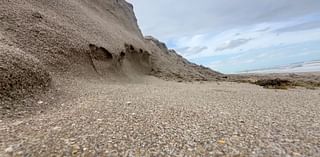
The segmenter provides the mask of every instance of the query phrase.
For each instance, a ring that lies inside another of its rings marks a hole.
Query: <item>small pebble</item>
[[[21,155],[20,156],[24,154],[24,152],[23,151],[19,151],[18,153],[17,151],[17,155]]]
[[[224,144],[227,143],[223,140],[219,140],[218,143],[220,144]]]
[[[51,129],[53,130],[57,131],[55,130],[61,130],[61,127],[55,127]]]
[[[39,104],[43,104],[45,102],[41,101],[36,102]]]
[[[23,123],[23,121],[17,121],[11,124],[14,125],[16,126],[19,125]]]
[[[301,154],[294,152],[291,154],[295,157],[301,156]]]
[[[125,103],[128,105],[131,105],[133,103],[129,101]]]
[[[5,152],[9,154],[12,153],[13,153],[14,149],[13,146],[9,146],[9,147],[5,149]]]

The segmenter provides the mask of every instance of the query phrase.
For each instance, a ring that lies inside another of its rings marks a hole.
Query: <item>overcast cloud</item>
[[[244,44],[245,44],[251,40],[253,39],[234,39],[236,40],[231,40],[226,42],[222,45],[217,48],[216,51],[222,51],[228,49],[232,49],[240,46]]]
[[[261,67],[273,66],[278,63],[271,60],[262,65],[254,63],[260,62],[253,57],[259,55],[254,53],[269,53],[270,56],[274,54],[273,50],[277,47],[290,47],[298,44],[303,45],[309,43],[320,42],[320,0],[231,0],[228,1],[216,0],[128,0],[134,5],[139,24],[145,36],[146,35],[151,35],[167,43],[170,48],[175,48],[184,56],[193,61],[224,72],[232,72],[244,70],[251,67],[246,66],[246,62],[237,64],[237,69],[232,66],[222,64],[220,68],[214,64],[218,60],[224,63],[232,62],[233,55],[241,55],[247,57],[238,59],[250,62],[250,66],[263,66]],[[308,57],[300,57],[300,60],[306,59],[312,55],[313,58],[320,59],[320,51],[312,53]],[[283,58],[284,62],[295,62],[299,60],[294,58],[289,59]],[[283,49],[284,53],[290,53],[288,49]],[[313,50],[316,44],[310,44]],[[252,56],[244,55],[248,53],[252,54]],[[252,67],[253,70],[258,67]],[[264,52],[260,52],[263,48]]]

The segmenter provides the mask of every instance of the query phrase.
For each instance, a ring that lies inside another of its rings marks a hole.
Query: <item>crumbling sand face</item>
[[[125,54],[123,66],[128,69],[129,68],[133,70],[131,71],[136,71],[137,73],[144,74],[150,74],[152,68],[151,65],[151,57],[150,59],[151,54],[147,51],[143,49],[139,49],[129,44],[125,44]]]
[[[141,74],[149,74],[148,70],[161,71],[162,74],[154,72],[150,74],[167,79],[179,77],[179,79],[186,80],[203,80],[207,76],[200,72],[201,68],[195,68],[197,65],[190,64],[184,59],[166,48],[165,44],[160,42],[154,38],[149,39],[157,42],[151,42],[144,38],[137,24],[137,20],[134,14],[132,5],[123,0],[97,0],[93,1],[85,0],[56,1],[46,0],[40,1],[34,0],[27,0],[23,1],[15,0],[11,1],[5,1],[0,4],[0,27],[8,40],[16,44],[14,46],[35,57],[51,72],[57,73],[73,71],[77,70],[74,65],[78,64],[78,73],[84,74],[91,73],[90,71],[83,71],[83,69],[90,69],[97,72],[101,75],[109,75],[114,71],[122,69],[113,67],[120,65],[118,59],[123,60],[124,67],[128,62],[138,61],[136,68],[144,68],[130,71],[137,71]],[[138,50],[136,54],[126,52],[125,42],[131,45]],[[142,60],[149,60],[145,58],[152,58],[150,62]],[[90,67],[93,65],[97,68],[95,70]],[[212,76],[217,74],[211,70]],[[67,74],[72,76],[72,72]],[[125,57],[126,60],[120,59]]]
[[[145,39],[137,24],[137,20],[134,14],[132,5],[123,0],[72,0],[64,1],[42,0],[11,0],[9,1],[1,1],[0,6],[0,32],[3,36],[1,38],[10,43],[10,47],[5,47],[6,44],[2,44],[1,60],[0,65],[1,69],[1,95],[7,99],[20,99],[29,94],[36,93],[48,88],[51,74],[54,83],[61,84],[66,84],[54,79],[61,77],[72,79],[75,77],[80,77],[86,79],[97,79],[107,81],[120,80],[138,82],[143,79],[146,75],[151,75],[168,80],[189,81],[206,80],[210,77],[215,77],[218,73],[191,63],[176,53],[172,50],[168,50],[164,43],[162,43],[154,38]]]
[[[113,59],[113,55],[106,49],[102,47],[97,47],[96,45],[90,44],[89,46],[91,51],[91,55],[93,59],[98,60],[104,61],[108,61]]]
[[[90,51],[89,54],[90,63],[97,74],[102,77],[110,75],[115,75],[129,78],[133,75],[139,76],[137,75],[146,75],[150,74],[151,70],[151,60],[150,58],[151,54],[147,51],[141,48],[139,49],[130,44],[124,44],[124,49],[119,53],[112,53],[105,48],[93,44],[89,44]]]
[[[94,70],[100,75],[106,75],[114,66],[114,55],[108,51],[108,50],[103,47],[99,47],[93,44],[91,44],[89,45],[90,51],[89,53],[90,61]]]
[[[22,51],[11,46],[4,45],[3,43],[0,43],[0,98],[1,102],[0,106],[2,106],[5,100],[10,101],[10,99],[14,99],[13,100],[21,98],[21,99],[28,95],[41,91],[45,90],[49,87],[51,82],[51,78],[49,74],[37,59],[32,56],[27,54]]]

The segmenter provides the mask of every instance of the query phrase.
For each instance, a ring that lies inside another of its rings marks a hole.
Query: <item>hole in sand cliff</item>
[[[89,45],[91,52],[92,58],[96,60],[105,61],[111,60],[113,59],[113,55],[106,49],[103,47],[97,47],[97,46],[93,44],[89,44]]]
[[[130,50],[134,51],[135,49],[132,44],[131,46],[130,44]]]
[[[124,45],[127,52],[128,51],[135,51],[135,47],[133,45],[125,43]]]
[[[115,62],[114,58],[118,59],[118,56],[115,56],[111,53],[105,48],[103,47],[99,47],[93,44],[89,44],[90,51],[89,55],[91,64],[94,69],[98,74],[103,76],[110,73],[114,67],[115,63]]]
[[[89,47],[91,51],[97,48],[97,46],[93,44],[89,44]]]
[[[123,52],[121,52],[120,55],[121,58],[125,57],[125,53]]]
[[[122,55],[125,55],[124,68],[130,69],[139,73],[149,74],[151,70],[150,57],[150,56],[149,52],[144,50],[143,48],[135,47],[133,45],[125,43],[125,50],[120,53],[120,58],[123,58]]]

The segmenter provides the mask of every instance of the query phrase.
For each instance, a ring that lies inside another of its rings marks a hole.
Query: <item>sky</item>
[[[211,68],[224,73],[237,73],[242,71],[279,66],[293,63],[320,59],[320,0],[127,0],[134,5],[135,12],[138,19],[138,23],[144,35],[151,35],[166,43],[169,48],[174,49],[180,54],[191,61]]]

